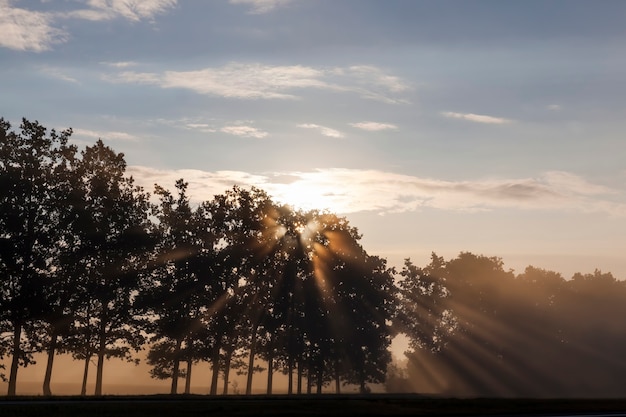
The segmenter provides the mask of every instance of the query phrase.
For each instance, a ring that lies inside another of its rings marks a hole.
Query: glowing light
[[[278,202],[292,206],[293,208],[307,211],[315,209],[322,210],[328,210],[335,213],[343,213],[349,211],[349,201],[346,197],[345,185],[338,184],[336,180],[322,173],[311,174],[303,174],[299,175],[299,179],[289,183],[274,183],[265,185],[269,192]]]

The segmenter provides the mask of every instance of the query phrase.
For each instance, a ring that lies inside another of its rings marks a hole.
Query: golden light
[[[315,178],[303,178],[287,184],[274,184],[270,187],[270,192],[275,199],[279,202],[300,210],[327,210],[336,213],[342,213],[348,211],[348,200],[345,195],[345,190],[342,190],[343,185],[327,181],[323,177]]]

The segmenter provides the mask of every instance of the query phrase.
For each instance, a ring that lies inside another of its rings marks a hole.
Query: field
[[[164,395],[146,396],[62,397],[0,397],[0,415],[4,417],[23,416],[87,416],[91,417],[110,416],[182,416],[186,417],[203,416],[330,416],[345,416],[414,415],[418,416],[529,415],[610,414],[623,414],[626,410],[626,400],[618,399],[461,399],[424,397],[413,395],[396,395],[379,394],[375,395],[269,396],[235,396],[219,397],[197,396],[168,396]]]

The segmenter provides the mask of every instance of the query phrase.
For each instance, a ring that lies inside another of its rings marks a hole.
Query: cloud
[[[114,140],[132,141],[139,139],[135,136],[124,132],[110,131],[96,131],[78,128],[73,130],[73,136],[81,136],[99,139]]]
[[[197,130],[207,133],[213,133],[217,132],[217,129],[213,126],[209,124],[205,123],[188,123],[184,125],[184,129]]]
[[[352,66],[348,68],[349,74],[364,83],[377,85],[393,92],[402,92],[410,89],[410,86],[408,85],[398,77],[387,74],[377,67],[365,65],[361,65],[359,66]]]
[[[267,137],[269,133],[250,126],[241,125],[243,126],[226,126],[220,129],[221,132],[233,135],[242,137],[261,138]]]
[[[151,187],[154,182],[164,186],[173,185],[176,179],[182,177],[194,185],[189,189],[193,199],[197,202],[209,199],[234,185],[259,187],[267,191],[276,201],[295,205],[303,209],[325,208],[337,213],[376,212],[381,214],[416,211],[426,208],[443,210],[472,212],[506,209],[571,211],[626,216],[626,203],[623,195],[607,187],[591,183],[580,177],[566,172],[547,172],[535,178],[497,179],[486,179],[470,181],[450,181],[418,177],[375,170],[339,169],[322,169],[306,172],[276,172],[262,175],[236,171],[207,172],[194,170],[157,170],[145,167],[130,167],[129,171],[140,184]]]
[[[490,116],[486,115],[482,115],[470,113],[443,112],[442,112],[442,115],[449,118],[454,118],[466,120],[479,123],[490,124],[504,124],[512,122],[512,120],[504,118]]]
[[[397,126],[392,124],[367,121],[368,122],[349,123],[350,126],[360,129],[370,131],[392,130],[397,129]]]
[[[231,63],[221,67],[211,67],[198,70],[182,71],[166,71],[161,73],[124,71],[116,74],[107,75],[103,78],[109,82],[122,83],[133,83],[157,85],[163,88],[178,88],[187,89],[199,94],[240,99],[297,99],[296,90],[313,88],[337,92],[352,92],[369,99],[374,99],[390,103],[406,102],[406,100],[390,96],[408,90],[409,86],[396,77],[387,75],[374,67],[358,67],[327,69],[299,65],[285,66],[275,66],[256,63]]]
[[[44,74],[50,77],[58,79],[64,81],[79,84],[80,82],[76,79],[68,75],[62,70],[58,68],[49,67],[47,66],[43,66],[40,71]]]
[[[50,50],[53,45],[66,42],[69,38],[69,34],[63,29],[54,24],[57,19],[84,19],[94,21],[109,20],[117,18],[127,19],[132,21],[153,20],[156,15],[164,13],[177,5],[177,0],[87,0],[86,7],[62,12],[48,13],[33,11],[12,6],[12,0],[0,0],[0,46],[15,50],[39,52]]]
[[[0,46],[15,50],[41,52],[48,50],[55,44],[65,42],[69,36],[65,31],[52,26],[52,18],[50,14],[12,7],[9,0],[0,0]]]
[[[350,81],[355,84],[346,88],[361,95],[362,97],[392,104],[410,104],[409,100],[392,96],[412,90],[413,87],[407,82],[396,76],[388,74],[379,68],[369,65],[359,65],[346,68],[335,68],[334,72],[338,75],[344,76],[344,80]]]
[[[119,62],[101,62],[102,65],[105,65],[110,67],[119,68],[125,68],[138,65],[136,62],[132,61],[123,61]]]
[[[279,6],[285,5],[291,2],[293,0],[229,0],[230,4],[240,5],[238,4],[249,5],[251,8],[250,14],[261,14],[266,13],[270,11]]]
[[[76,18],[94,21],[111,20],[117,18],[123,18],[132,21],[153,20],[156,15],[164,13],[177,5],[177,0],[88,0],[87,3],[88,8],[71,11],[60,15],[64,17]]]
[[[203,201],[211,200],[215,195],[220,194],[236,185],[249,187],[254,184],[259,184],[264,182],[266,177],[247,173],[239,171],[222,171],[210,172],[190,169],[170,170],[161,170],[143,166],[129,166],[127,170],[128,175],[132,175],[138,185],[143,187],[147,191],[153,191],[155,183],[166,188],[173,188],[176,180],[182,178],[189,183],[189,193],[190,197],[195,203],[199,203]]]
[[[297,127],[309,129],[314,129],[318,130],[321,134],[328,137],[337,138],[343,138],[345,135],[341,132],[337,130],[327,127],[315,124],[298,124]]]
[[[562,109],[561,105],[557,104],[551,104],[546,107],[546,108],[551,111],[560,111]]]

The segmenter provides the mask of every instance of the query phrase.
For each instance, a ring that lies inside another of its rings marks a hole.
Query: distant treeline
[[[394,367],[387,378],[388,390],[395,391],[409,390],[420,392],[435,392],[458,396],[501,397],[624,397],[626,393],[624,378],[626,374],[626,283],[598,270],[588,274],[577,273],[567,281],[558,273],[530,266],[517,276],[511,271],[506,271],[500,258],[463,253],[447,261],[433,253],[430,264],[422,268],[415,267],[408,259],[401,273],[405,280],[399,282],[397,328],[410,336],[412,352],[408,354],[408,367],[403,372]]]
[[[24,119],[18,132],[0,118],[0,359],[9,358],[8,395],[16,395],[18,368],[32,363],[34,353],[48,353],[42,393],[49,396],[55,354],[68,353],[84,364],[82,391],[85,395],[90,360],[97,358],[96,395],[101,394],[105,359],[115,357],[137,363],[139,350],[146,350],[152,378],[171,379],[171,393],[179,393],[179,378],[185,381],[184,392],[189,392],[193,365],[202,360],[212,365],[210,394],[217,394],[220,375],[224,383],[221,393],[228,393],[230,370],[247,375],[246,393],[250,394],[254,372],[267,369],[267,393],[271,393],[274,372],[288,374],[288,393],[321,392],[326,385],[339,392],[344,384],[354,384],[367,393],[368,384],[383,383],[392,391],[440,392],[452,395],[577,396],[626,395],[622,380],[626,366],[621,354],[626,344],[626,328],[622,323],[626,307],[626,286],[608,273],[578,274],[566,282],[558,273],[530,267],[520,276],[504,270],[501,259],[465,253],[447,261],[433,253],[431,263],[421,269],[407,259],[401,272],[387,266],[385,259],[368,254],[360,245],[360,233],[343,218],[327,212],[297,210],[274,202],[263,190],[234,187],[209,201],[191,205],[184,180],[177,180],[174,193],[156,184],[152,197],[127,177],[124,157],[99,141],[81,151],[67,142],[72,130],[57,132]],[[394,335],[404,333],[411,339],[407,370],[391,365],[390,343]]]

